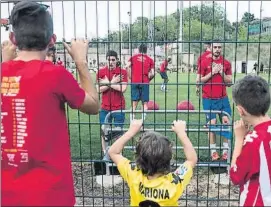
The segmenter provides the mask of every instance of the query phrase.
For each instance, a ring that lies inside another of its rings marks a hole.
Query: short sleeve
[[[186,162],[184,163],[175,170],[174,174],[178,176],[182,181],[182,185],[183,189],[190,183],[193,173],[193,170],[191,166],[189,166]]]
[[[239,156],[236,161],[236,163],[230,170],[230,178],[234,185],[241,185],[247,182],[253,175],[258,173],[259,171],[259,163],[260,161],[258,151],[258,147],[251,141],[249,140],[255,139],[250,137],[252,135],[250,134],[246,136],[244,143],[245,143]]]
[[[232,75],[232,70],[231,63],[229,62],[227,62],[225,74],[228,75]]]
[[[131,176],[132,170],[130,160],[126,159],[128,158],[124,158],[118,163],[117,167],[119,171],[120,174],[125,181],[129,184],[129,176]]]
[[[122,69],[121,71],[121,75],[123,75],[123,81],[121,82],[128,82],[128,78],[127,71]]]
[[[64,98],[64,101],[67,102],[70,107],[74,109],[79,109],[83,103],[85,98],[85,91],[81,88],[76,80],[71,73],[67,71],[64,67],[60,67],[58,68],[59,72],[59,76],[58,79],[59,81],[57,85],[57,92],[60,97]]]

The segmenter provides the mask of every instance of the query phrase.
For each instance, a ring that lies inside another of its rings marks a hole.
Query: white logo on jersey
[[[186,166],[182,165],[177,169],[176,168],[175,174],[179,176],[181,179],[184,177],[188,170]]]
[[[257,138],[258,136],[256,131],[254,131],[250,134],[247,134],[245,138],[244,142],[243,146],[244,145],[248,142],[253,142],[253,138]]]
[[[7,154],[7,156],[10,162],[14,162],[15,154]]]

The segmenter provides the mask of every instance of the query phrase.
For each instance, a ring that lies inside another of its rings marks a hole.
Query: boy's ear
[[[55,34],[53,34],[50,40],[48,47],[51,48],[55,45],[56,41],[57,38]]]
[[[14,32],[10,32],[9,34],[9,38],[12,43],[12,44],[17,45],[17,42],[16,41]]]
[[[237,107],[236,107],[238,111],[240,116],[244,116],[248,113],[246,111],[242,106],[238,105],[237,105]]]

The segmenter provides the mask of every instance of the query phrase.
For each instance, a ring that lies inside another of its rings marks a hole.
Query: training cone
[[[177,110],[194,110],[195,108],[193,104],[189,101],[183,101],[179,102],[177,106]]]
[[[156,103],[154,102],[156,101],[150,100],[147,105],[149,111],[150,110],[159,110],[159,105]]]

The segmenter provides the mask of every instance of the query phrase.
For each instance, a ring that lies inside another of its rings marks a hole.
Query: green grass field
[[[99,115],[88,116],[75,110],[68,109],[68,121],[70,133],[72,156],[73,160],[98,160],[102,158],[101,149]],[[201,101],[195,92],[195,85],[188,85],[188,83],[195,84],[196,74],[178,73],[169,74],[169,83],[174,84],[168,86],[169,92],[164,94],[160,89],[160,84],[162,80],[159,74],[156,75],[154,80],[150,83],[159,83],[159,85],[151,85],[150,90],[150,99],[156,101],[159,105],[161,110],[175,110],[177,103],[183,100],[190,100],[194,105],[196,110],[202,110]],[[179,119],[186,120],[189,128],[197,129],[202,128],[202,126],[205,122],[205,115],[202,113],[191,114],[175,113],[166,112],[161,114],[149,113],[145,122],[145,123],[150,124],[147,128],[158,128],[160,129],[171,128],[170,124],[174,120]],[[189,132],[189,136],[194,146],[208,146],[207,134],[204,132]],[[126,101],[126,109],[131,110],[130,91],[130,87],[129,85],[125,93]],[[179,146],[179,144],[174,133],[167,131],[162,132],[171,139],[175,144]],[[201,160],[205,160],[208,156],[208,150],[200,150],[198,153]],[[175,158],[183,158],[183,154],[181,150],[176,150],[174,154]],[[129,128],[129,114],[126,114],[125,128]],[[227,88],[232,107],[231,87]],[[237,74],[233,79],[238,79],[244,76],[243,74]],[[238,116],[234,108],[233,112],[234,121]],[[129,145],[134,145],[136,138],[129,143]],[[132,153],[128,152],[126,153],[127,149],[124,153],[130,157]],[[261,75],[267,80],[268,80],[268,75]],[[221,137],[217,137],[217,143],[222,139]],[[190,123],[193,126],[189,126]]]

